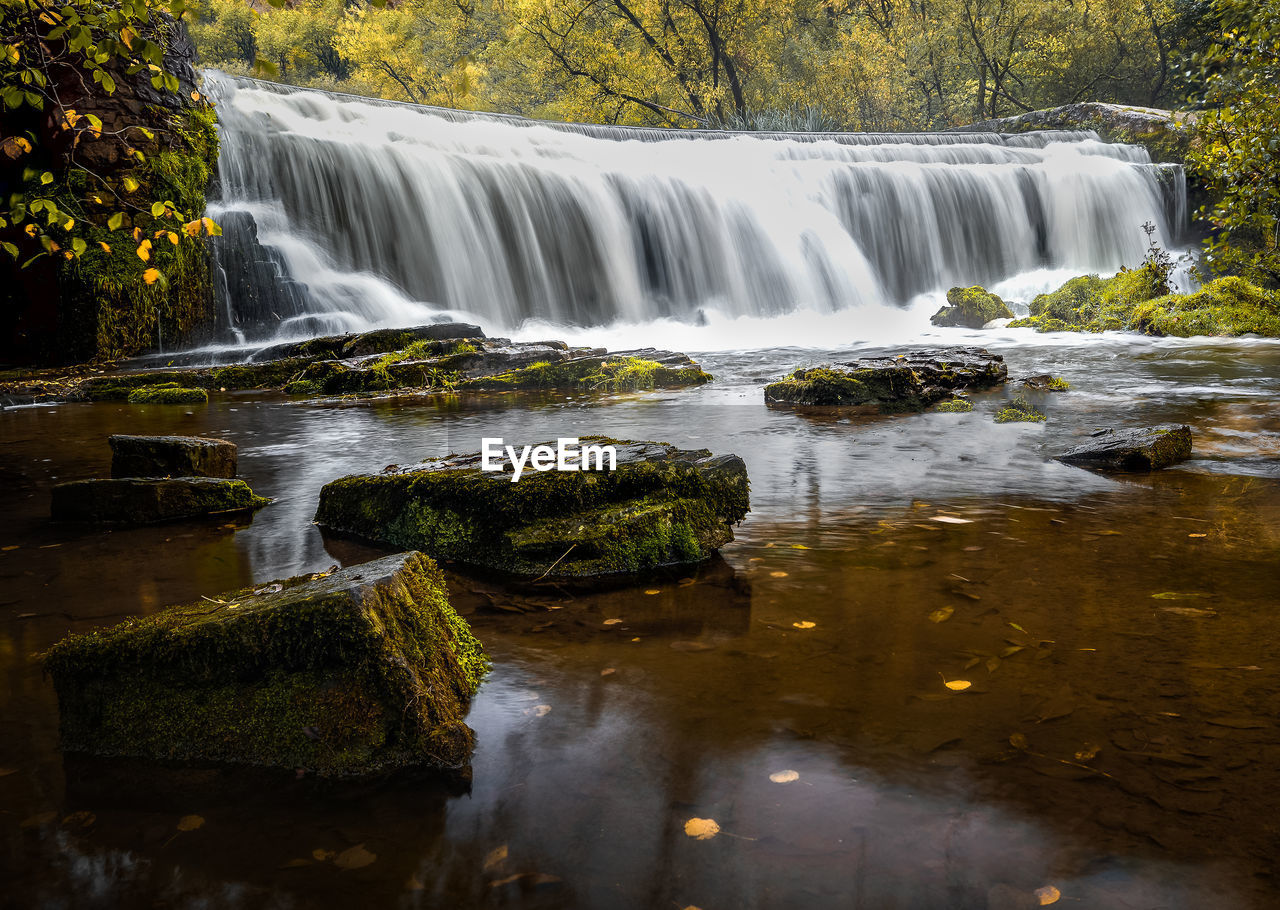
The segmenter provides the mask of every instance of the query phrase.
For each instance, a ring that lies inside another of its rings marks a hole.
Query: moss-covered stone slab
[[[1155,427],[1125,430],[1105,430],[1098,433],[1088,442],[1055,456],[1058,461],[1099,471],[1130,472],[1136,473],[1159,470],[1189,459],[1192,453],[1192,434],[1188,425],[1165,425]]]
[[[112,478],[196,477],[234,478],[237,470],[237,445],[226,440],[205,437],[175,436],[114,435],[108,438],[112,456]]]
[[[749,511],[749,485],[744,462],[735,455],[714,456],[708,450],[682,450],[665,443],[621,441],[589,436],[580,443],[615,446],[616,470],[525,471],[515,483],[509,461],[502,472],[484,472],[480,454],[458,455],[410,467],[341,478],[322,488],[316,520],[323,528],[389,546],[415,548],[463,567],[527,579],[594,579],[641,574],[664,567],[689,566],[709,559],[717,549],[733,539],[733,526]]]
[[[204,477],[176,477],[172,478],[121,478],[82,480],[55,485],[52,490],[51,514],[54,520],[131,524],[146,524],[232,512],[258,509],[271,501],[258,495],[242,480]]]
[[[127,400],[129,404],[208,404],[208,394],[206,390],[199,388],[184,388],[175,383],[168,383],[160,385],[138,388],[128,393]]]
[[[990,388],[1004,382],[1008,374],[1004,359],[981,348],[965,347],[912,352],[889,357],[866,358],[841,364],[798,369],[788,377],[765,387],[764,394],[767,405],[849,408],[871,413],[919,412],[938,402],[955,398],[960,391]]]
[[[216,762],[310,770],[326,775],[349,776],[413,766],[460,767],[468,762],[474,738],[463,717],[488,665],[480,644],[448,603],[444,578],[435,563],[420,553],[406,552],[335,572],[298,577],[222,594],[56,643],[43,657],[59,698],[61,747],[70,752],[167,760]]]
[[[941,308],[931,318],[931,324],[942,327],[961,327],[979,329],[996,319],[1012,318],[1016,315],[1000,297],[980,287],[965,288],[956,287],[947,292],[948,305]]]

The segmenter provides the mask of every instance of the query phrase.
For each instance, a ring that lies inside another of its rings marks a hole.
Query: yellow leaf
[[[144,272],[143,277],[144,282],[149,285],[154,283],[160,278],[160,273],[158,269],[154,268],[149,268]]]
[[[1040,906],[1046,906],[1057,902],[1061,897],[1061,892],[1055,886],[1047,885],[1036,890],[1034,893],[1038,900]]]
[[[74,227],[75,221],[73,218],[68,218],[66,222],[63,225],[64,230],[70,231]]]
[[[603,625],[607,626],[619,624],[624,621],[620,618],[611,618],[603,621]]]
[[[183,229],[184,233],[191,237],[195,237],[199,235],[202,227],[202,223],[200,219],[184,224]]]
[[[706,840],[715,837],[720,831],[720,826],[713,819],[696,817],[690,819],[684,824],[685,835],[701,840]]]
[[[617,672],[615,668],[609,667],[610,668],[605,668],[600,671],[600,674],[602,677],[612,675]]]
[[[201,98],[200,92],[193,90],[190,94],[191,99],[194,101],[199,102]]]
[[[954,608],[950,606],[944,606],[930,613],[928,616],[929,621],[936,623],[944,622],[952,616],[954,612]]]
[[[1098,755],[1101,749],[1099,745],[1087,741],[1074,755],[1075,759],[1082,762],[1090,761]]]
[[[145,262],[150,260],[151,254],[151,241],[144,239],[137,248],[136,252],[140,259]]]
[[[98,241],[100,246],[104,252],[109,253],[111,252],[111,246],[104,242]]]
[[[139,184],[137,180],[131,177],[126,176],[123,180],[123,185],[126,192],[133,192],[137,190],[139,186]]]
[[[35,224],[28,224],[24,229],[27,234],[32,237],[35,237],[38,231],[38,230]]]
[[[810,621],[799,621],[792,624],[794,628],[805,630],[815,628],[817,623]]]
[[[184,816],[180,819],[177,825],[178,830],[183,832],[192,831],[198,829],[204,825],[205,819],[201,816],[192,814]]]
[[[776,578],[780,578],[787,577],[788,573],[784,571],[774,571],[770,572],[770,576]]]
[[[770,774],[770,781],[777,783],[791,783],[799,778],[798,772],[791,770],[784,770]]]
[[[126,27],[120,30],[121,41],[129,48],[132,49],[132,42],[136,35],[130,28]]]
[[[334,860],[334,865],[343,870],[352,870],[365,867],[376,861],[377,856],[364,848],[362,843],[338,853]]]
[[[952,680],[945,682],[945,686],[949,689],[955,691],[963,691],[969,689],[972,684],[970,681],[962,680]]]
[[[809,548],[802,544],[793,544],[791,548],[799,550],[808,550]]]
[[[1208,536],[1206,533],[1191,533],[1187,535],[1190,538],[1204,538]]]
[[[509,853],[508,846],[504,844],[490,851],[485,858],[482,867],[482,871],[488,872],[501,865],[508,857]]]
[[[648,589],[643,592],[647,595],[657,595],[661,593],[661,589]]]
[[[171,231],[166,233],[167,237],[171,243],[176,246],[179,242],[179,237],[177,233]]]

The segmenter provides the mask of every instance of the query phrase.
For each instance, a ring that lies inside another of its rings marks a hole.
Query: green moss
[[[544,361],[491,376],[463,380],[457,383],[458,389],[496,391],[527,389],[574,388],[614,391],[625,389],[671,388],[702,384],[711,380],[711,376],[696,366],[672,367],[639,358],[608,359],[580,358],[556,363]]]
[[[55,485],[52,491],[51,514],[55,520],[87,521],[104,523],[145,524],[231,512],[242,512],[263,507],[271,501],[255,494],[243,480],[205,477],[178,477],[174,478],[117,478],[74,481]]]
[[[311,769],[327,774],[347,775],[420,763],[457,767],[467,761],[472,736],[463,723],[466,707],[488,668],[487,658],[465,622],[449,606],[440,569],[420,554],[408,553],[348,569],[332,577],[304,576],[257,589],[247,588],[59,642],[43,657],[59,695],[63,749],[106,755],[140,755],[164,759],[197,759]]]
[[[699,462],[669,458],[670,447],[589,437],[582,444],[617,445],[620,460],[616,471],[529,472],[513,484],[509,474],[483,472],[469,455],[461,467],[416,469],[385,474],[359,475],[336,480],[322,489],[316,521],[327,528],[395,546],[420,549],[439,558],[534,578],[556,563],[554,577],[582,577],[643,571],[657,566],[700,561],[733,537],[731,525],[744,517],[749,507],[747,482],[741,461],[724,468],[702,465],[710,453],[697,453]],[[646,460],[626,460],[624,447],[640,445],[655,456]]]
[[[913,371],[893,368],[848,370],[829,367],[799,368],[788,378],[764,387],[766,399],[808,406],[873,407],[884,413],[922,411],[930,402],[919,379]]]
[[[1015,314],[1000,297],[978,286],[966,288],[955,287],[948,291],[947,296],[948,306],[942,308],[930,318],[933,325],[958,327],[981,328],[992,320],[1004,318],[1013,318]]]
[[[1070,385],[1068,381],[1061,377],[1051,377],[1047,384],[1046,388],[1051,391],[1066,391],[1070,389]]]
[[[127,401],[131,404],[208,404],[208,394],[204,389],[190,388],[183,388],[174,383],[167,383],[161,385],[149,386],[135,389],[128,393]]]
[[[996,423],[1021,422],[1043,422],[1047,420],[1047,416],[1032,406],[1025,396],[1018,395],[1008,405],[997,412],[994,419]]]
[[[1240,277],[1227,277],[1214,280],[1195,293],[1188,295],[1169,295],[1150,300],[1135,308],[1131,322],[1135,329],[1153,335],[1188,337],[1199,335],[1232,336],[1254,334],[1270,337],[1280,337],[1280,292],[1264,290]]]
[[[1197,335],[1234,336],[1248,333],[1280,338],[1280,293],[1263,289],[1239,277],[1218,278],[1190,295],[1165,293],[1165,286],[1153,268],[1148,266],[1124,271],[1109,279],[1088,276],[1072,279],[1052,293],[1038,296],[1030,306],[1031,316],[1010,323],[1010,327],[1030,327],[1042,332],[1057,331],[1093,332],[1127,330],[1152,335],[1171,335],[1185,337]]]
[[[967,400],[959,398],[941,402],[932,409],[936,412],[943,413],[961,413],[970,412],[974,409],[972,403]]]

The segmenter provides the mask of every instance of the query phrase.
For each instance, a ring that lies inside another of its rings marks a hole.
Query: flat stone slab
[[[974,346],[943,349],[914,351],[895,356],[864,358],[846,363],[799,369],[785,379],[766,386],[763,394],[768,405],[856,408],[872,413],[920,412],[937,402],[954,398],[961,390],[990,388],[1006,381],[1008,373],[1003,357]]]
[[[407,766],[461,767],[469,761],[474,735],[462,720],[488,664],[467,623],[449,607],[442,571],[421,553],[406,552],[335,572],[288,579],[238,590],[60,641],[43,658],[58,695],[62,749],[71,752],[165,760],[208,761],[311,770],[327,775],[348,776]]]
[[[580,445],[612,445],[616,453],[616,470],[534,471],[527,466],[516,483],[510,462],[502,457],[503,471],[483,471],[481,454],[460,455],[376,474],[354,475],[329,483],[322,489],[316,519],[323,528],[385,545],[414,548],[459,565],[525,579],[593,579],[640,574],[663,567],[688,566],[705,561],[733,537],[732,527],[750,510],[746,465],[735,455],[714,456],[708,450],[682,450],[665,443],[622,441],[588,436]]]
[[[180,477],[176,478],[123,478],[80,480],[56,485],[52,490],[51,515],[56,520],[81,521],[103,523],[144,524],[254,509],[264,506],[271,501],[256,495],[243,480],[202,477]]]
[[[109,438],[112,455],[112,478],[149,478],[199,476],[221,478],[234,478],[237,470],[237,446],[229,441],[213,438],[186,436],[160,436],[114,435]]]
[[[1143,472],[1159,470],[1186,460],[1192,455],[1192,433],[1187,425],[1165,425],[1155,427],[1127,430],[1106,430],[1094,435],[1092,440],[1056,456],[1057,461],[1101,471],[1130,472]]]

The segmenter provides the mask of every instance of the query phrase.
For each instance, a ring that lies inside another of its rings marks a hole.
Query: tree
[[[1222,26],[1217,40],[1198,58],[1207,79],[1205,110],[1198,122],[1198,138],[1190,162],[1203,179],[1213,201],[1201,212],[1218,231],[1208,244],[1209,267],[1218,272],[1237,272],[1252,280],[1274,286],[1280,283],[1280,106],[1276,102],[1276,87],[1280,82],[1280,0],[1215,0],[1213,10]]]

